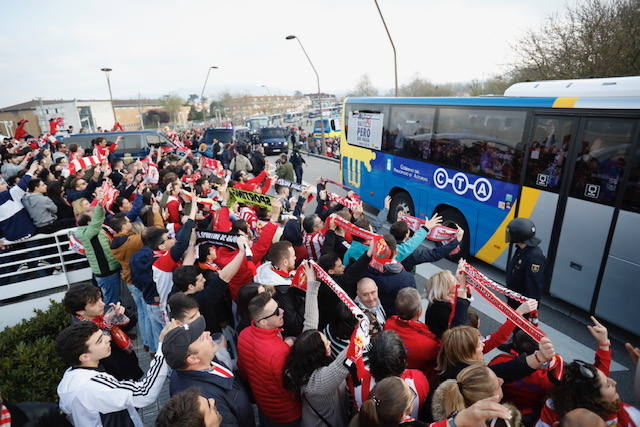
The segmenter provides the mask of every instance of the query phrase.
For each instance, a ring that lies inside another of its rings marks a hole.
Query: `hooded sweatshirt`
[[[23,197],[22,202],[33,222],[36,227],[43,227],[52,223],[57,219],[57,207],[53,201],[46,195],[39,193],[28,193]]]

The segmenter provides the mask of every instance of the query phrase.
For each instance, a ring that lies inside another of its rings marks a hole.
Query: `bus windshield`
[[[268,119],[266,118],[254,118],[246,120],[246,126],[252,130],[254,131],[258,131],[262,128],[268,126]]]

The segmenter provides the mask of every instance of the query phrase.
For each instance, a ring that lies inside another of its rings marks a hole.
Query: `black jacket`
[[[334,253],[340,257],[340,259],[343,259],[345,254],[350,246],[344,237],[336,234],[334,230],[329,229],[325,234],[325,239],[321,248],[321,254]]]
[[[254,419],[254,415],[249,396],[245,387],[237,376],[227,378],[204,371],[193,371],[175,370],[171,373],[170,380],[170,395],[172,396],[191,387],[196,387],[199,391],[201,396],[215,399],[216,407],[222,418],[222,426],[243,426],[251,427],[255,426]]]
[[[367,268],[370,259],[365,252],[358,260],[350,264],[341,275],[331,275],[331,277],[352,299],[356,297],[357,282],[363,275]],[[324,330],[325,326],[338,316],[338,309],[343,304],[335,293],[327,285],[321,285],[318,294],[318,301],[319,315],[318,330]]]
[[[263,169],[264,171],[265,163],[265,156],[257,151],[253,151],[250,157],[250,160],[254,174],[256,175],[262,171]]]
[[[272,297],[284,311],[284,317],[283,336],[293,336],[297,337],[302,332],[304,321],[306,292],[297,288],[286,285],[275,286],[275,293]]]
[[[425,317],[424,322],[432,333],[433,333],[440,339],[442,335],[449,327],[449,319],[451,311],[451,303],[444,301],[432,301],[429,305],[425,313]],[[457,297],[456,302],[456,309],[451,323],[451,327],[467,324],[467,312],[470,304],[470,300]]]
[[[530,375],[536,371],[526,363],[526,353],[516,358],[506,362],[487,366],[490,369],[495,373],[497,377],[503,379],[504,383],[510,383],[518,380]],[[465,368],[469,366],[469,364],[461,363],[461,364],[450,367],[443,373],[440,376],[440,380],[444,381],[448,379],[455,379],[460,372]]]
[[[544,287],[544,283],[546,263],[546,259],[542,251],[539,247],[528,246],[523,249],[516,246],[516,250],[507,267],[506,283],[508,288],[523,295],[540,301]]]
[[[217,272],[210,270],[203,270],[202,272],[206,282],[204,289],[191,295],[197,301],[200,308],[200,312],[205,319],[206,325],[206,330],[212,332],[221,332],[222,329],[220,325],[222,322],[233,326],[233,317],[231,313],[231,300],[228,288],[228,283],[224,282],[219,276]]]

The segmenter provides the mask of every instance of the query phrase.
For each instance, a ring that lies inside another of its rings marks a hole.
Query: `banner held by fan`
[[[240,189],[231,187],[233,188],[228,188],[229,198],[228,205],[231,206],[235,202],[243,203],[251,205],[255,205],[271,209],[271,203],[276,197],[264,194]]]
[[[463,266],[467,284],[471,285],[474,289],[494,307],[520,328],[537,342],[540,342],[541,338],[546,335],[539,329],[496,296],[489,288],[497,289],[495,285],[508,291],[508,289],[494,283],[483,274],[473,267],[464,260]],[[510,297],[524,303],[529,299],[510,290]]]
[[[210,243],[216,246],[223,246],[227,247],[231,249],[237,249],[238,247],[237,241],[240,236],[240,234],[235,233],[205,230],[196,230],[196,244],[206,243]]]

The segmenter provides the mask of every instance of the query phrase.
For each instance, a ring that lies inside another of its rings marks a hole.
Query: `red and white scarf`
[[[11,427],[11,415],[7,407],[3,404],[1,405],[0,414],[0,426],[5,427]]]
[[[211,366],[208,371],[210,374],[225,378],[233,378],[234,376],[233,372],[228,369],[222,365],[212,361]]]
[[[72,175],[80,171],[99,164],[106,160],[106,156],[94,155],[75,159],[70,161],[67,169],[66,176]]]

